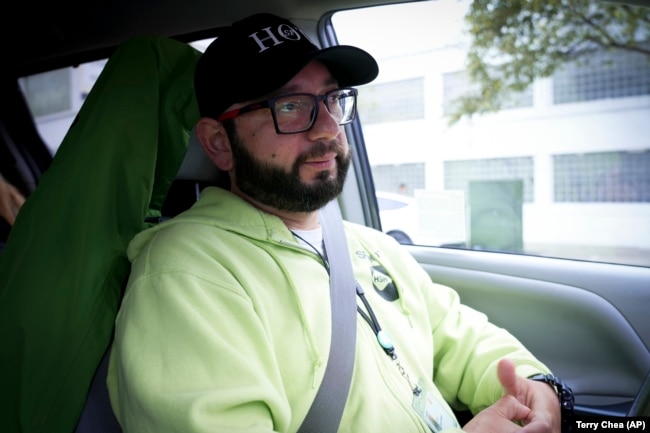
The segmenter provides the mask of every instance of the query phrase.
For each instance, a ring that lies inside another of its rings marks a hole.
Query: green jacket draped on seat
[[[0,432],[72,432],[84,405],[88,387],[98,363],[111,341],[115,317],[121,297],[121,288],[130,268],[125,252],[131,238],[146,227],[145,217],[159,215],[164,198],[185,154],[190,130],[199,116],[193,92],[194,67],[200,53],[190,46],[167,38],[139,37],[125,43],[114,52],[64,139],[51,166],[21,210],[0,261]]]

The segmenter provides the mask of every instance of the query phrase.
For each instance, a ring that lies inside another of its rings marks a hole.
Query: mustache
[[[300,164],[308,160],[320,157],[332,152],[337,154],[337,160],[346,156],[345,148],[340,140],[332,140],[328,142],[320,141],[313,144],[308,151],[301,154],[297,158],[296,163]]]

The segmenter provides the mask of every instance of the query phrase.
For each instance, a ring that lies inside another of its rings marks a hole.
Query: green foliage
[[[471,80],[477,84],[475,93],[458,98],[454,103],[450,123],[455,123],[465,116],[498,111],[513,93],[525,91],[536,79],[551,76],[557,68],[569,61],[578,61],[581,53],[596,49],[614,49],[635,51],[647,55],[650,62],[650,50],[638,43],[650,39],[650,9],[646,8],[602,1],[578,0],[473,0],[469,11],[465,18],[472,41],[467,57],[467,67]]]

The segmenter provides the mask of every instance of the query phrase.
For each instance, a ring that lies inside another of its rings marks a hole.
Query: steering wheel
[[[628,412],[627,416],[631,417],[650,416],[650,372],[648,372],[647,376],[637,394]]]

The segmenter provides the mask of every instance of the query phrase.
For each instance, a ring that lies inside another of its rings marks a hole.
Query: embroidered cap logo
[[[275,33],[271,29],[271,27],[267,27],[258,32],[253,33],[249,35],[256,42],[260,49],[257,53],[260,53],[274,46],[281,45],[284,41],[282,39],[289,41],[299,41],[302,37],[299,30],[286,24],[280,24]],[[267,41],[273,41],[270,46],[265,45]],[[261,32],[262,36],[259,36]]]

